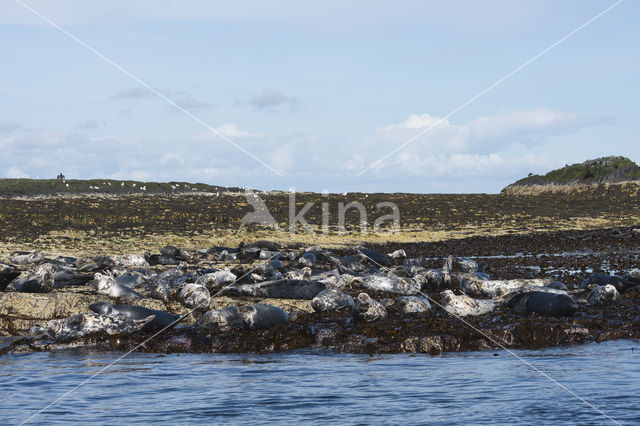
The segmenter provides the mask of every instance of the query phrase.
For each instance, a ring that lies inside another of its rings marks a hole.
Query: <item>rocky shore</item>
[[[632,228],[494,237],[478,237],[434,243],[398,243],[365,247],[355,246],[328,249],[298,245],[284,246],[267,240],[233,246],[192,249],[167,246],[161,252],[114,256],[74,257],[59,256],[51,258],[40,252],[16,252],[0,257],[0,353],[18,353],[79,347],[156,352],[271,352],[312,349],[359,353],[440,352],[481,350],[499,348],[537,348],[622,338],[640,338],[640,273],[637,269],[639,234]]]

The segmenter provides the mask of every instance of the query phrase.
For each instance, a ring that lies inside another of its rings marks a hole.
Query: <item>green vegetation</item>
[[[566,166],[556,170],[551,171],[544,176],[536,175],[531,175],[526,178],[520,180],[509,186],[544,185],[548,184],[599,183],[615,183],[629,181],[640,180],[640,168],[632,161],[626,157],[618,156],[610,156],[587,161],[580,163]]]
[[[175,194],[199,192],[208,192],[237,191],[240,189],[209,185],[201,183],[173,182],[162,183],[127,180],[94,179],[90,180],[55,179],[0,179],[0,197],[19,196],[53,195],[60,194],[112,194],[116,195],[139,194]]]

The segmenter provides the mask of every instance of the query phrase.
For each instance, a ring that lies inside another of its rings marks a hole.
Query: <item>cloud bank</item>
[[[324,138],[308,134],[270,135],[248,131],[231,122],[216,125],[215,130],[285,175],[280,178],[212,132],[199,132],[178,140],[171,139],[140,143],[127,138],[102,134],[101,128],[84,127],[82,131],[32,131],[18,137],[0,139],[0,144],[7,154],[0,161],[0,172],[8,177],[52,177],[61,171],[69,177],[96,178],[102,177],[153,180],[187,180],[234,186],[246,186],[262,189],[283,189],[294,186],[302,190],[343,190],[428,192],[469,192],[481,190],[487,182],[508,184],[504,177],[525,175],[527,171],[555,167],[567,159],[532,153],[532,149],[552,138],[608,123],[609,119],[601,117],[585,117],[544,108],[534,108],[527,110],[514,110],[491,116],[479,117],[461,125],[427,114],[413,114],[398,123],[376,127],[362,138]],[[423,130],[423,135],[360,177],[357,173]]]

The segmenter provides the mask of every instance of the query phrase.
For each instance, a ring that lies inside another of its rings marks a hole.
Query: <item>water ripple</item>
[[[361,424],[368,423],[439,424],[462,423],[485,424],[529,424],[533,423],[602,424],[606,418],[503,350],[497,358],[492,351],[437,356],[419,355],[389,355],[373,356],[304,352],[273,355],[176,355],[132,354],[34,419],[38,424],[59,422],[103,424],[130,423],[181,424],[200,422],[251,423],[320,423]],[[567,348],[558,348],[539,351],[518,351],[519,355],[619,421],[636,425],[640,420],[640,351],[631,349],[638,342],[618,341]],[[122,354],[84,351],[33,354],[26,356],[11,355],[0,358],[0,375],[3,390],[0,405],[2,423],[19,423],[117,358]]]

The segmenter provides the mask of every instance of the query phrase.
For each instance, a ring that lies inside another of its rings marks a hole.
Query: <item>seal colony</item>
[[[521,271],[523,276],[495,276],[482,259],[445,257],[433,258],[414,255],[415,249],[394,247],[387,249],[357,246],[339,249],[283,245],[270,241],[256,241],[236,247],[215,246],[207,249],[189,249],[167,246],[157,253],[77,258],[62,256],[51,258],[44,253],[11,253],[0,265],[0,334],[0,352],[19,352],[83,346],[169,352],[268,352],[307,348],[319,348],[347,352],[399,352],[414,351],[432,353],[505,347],[536,347],[615,338],[640,337],[640,270],[632,268],[614,275],[590,274],[580,282],[561,282],[556,274],[535,276]],[[32,311],[40,304],[53,312],[44,322]],[[27,310],[10,300],[25,300]]]

